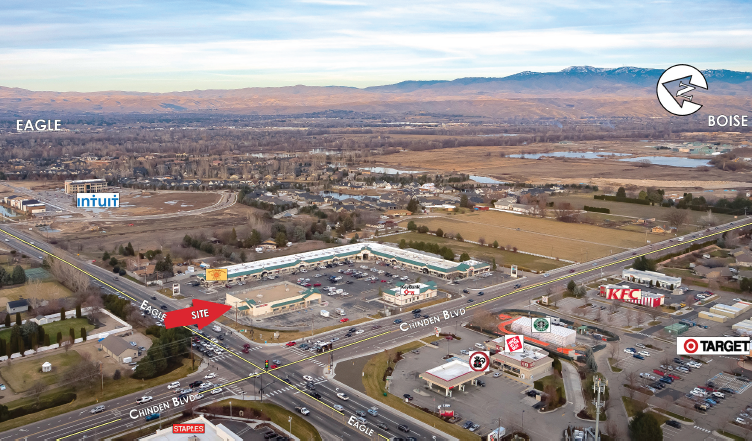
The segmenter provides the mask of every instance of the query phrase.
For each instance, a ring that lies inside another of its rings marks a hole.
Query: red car
[[[306,287],[312,287],[312,284],[311,283],[307,283],[303,286]]]
[[[379,282],[384,283],[388,282],[387,281],[383,279]]]
[[[278,365],[274,364],[270,366],[270,369],[274,369],[278,368]]]
[[[291,347],[296,345],[296,342],[292,341],[291,341],[286,344],[287,347]]]
[[[248,348],[244,348],[243,347],[242,352],[247,354],[248,352],[249,354],[249,350]]]
[[[453,336],[449,335],[445,337],[447,338],[445,339],[449,340],[453,340]]]
[[[667,374],[667,376],[675,380],[679,380],[682,379],[678,376],[674,374]]]
[[[242,347],[246,348],[250,348],[250,344],[247,343]]]
[[[657,374],[661,376],[665,376],[665,373],[664,372],[657,369],[655,369],[652,371],[656,374]]]
[[[321,283],[314,283],[313,285],[314,287],[318,287],[322,285]]]
[[[341,324],[342,323],[347,322],[350,320],[347,318],[344,318],[340,319]]]

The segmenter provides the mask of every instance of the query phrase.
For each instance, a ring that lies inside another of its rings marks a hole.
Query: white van
[[[479,343],[475,343],[475,347],[482,350],[486,348],[485,347],[483,344]]]
[[[176,381],[169,384],[168,384],[167,388],[171,390],[171,389],[175,388],[180,387],[180,382],[178,381]]]

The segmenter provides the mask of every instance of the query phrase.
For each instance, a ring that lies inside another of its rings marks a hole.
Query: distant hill
[[[405,81],[395,84],[363,88],[298,86],[270,88],[249,88],[226,90],[202,90],[162,93],[111,91],[85,93],[69,92],[34,91],[17,88],[0,87],[0,113],[22,116],[42,112],[105,114],[112,113],[160,113],[171,114],[205,112],[235,114],[269,115],[316,112],[338,110],[382,114],[421,113],[493,117],[556,118],[599,116],[667,116],[655,100],[655,85],[663,70],[636,67],[602,68],[587,66],[573,66],[557,72],[522,72],[504,77],[469,77],[452,80]],[[750,113],[750,98],[752,94],[752,73],[713,69],[703,71],[710,84],[709,92],[698,92],[698,100],[716,113]]]

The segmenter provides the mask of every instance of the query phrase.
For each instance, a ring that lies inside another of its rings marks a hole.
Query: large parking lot
[[[389,307],[393,313],[399,313],[401,308],[384,304],[379,295],[379,290],[385,291],[394,288],[397,283],[413,282],[419,277],[421,282],[434,281],[440,289],[453,293],[460,293],[464,290],[471,290],[491,284],[501,282],[510,278],[497,272],[471,277],[454,284],[449,281],[410,271],[384,262],[369,261],[319,267],[290,274],[275,275],[274,282],[284,281],[299,286],[301,290],[311,286],[322,292],[321,305],[271,316],[254,318],[254,324],[282,329],[318,328],[334,325],[344,318],[353,320],[382,312]],[[192,286],[188,281],[196,281],[195,277],[181,276],[181,296],[223,303],[227,294],[242,297],[252,297],[254,287],[272,283],[267,279],[256,281],[246,281],[243,285],[232,284],[228,287],[218,284],[208,287],[200,285]],[[250,318],[239,318],[239,322],[250,324]],[[321,315],[320,310],[331,312],[328,318]],[[344,309],[345,315],[336,314],[337,309]],[[413,309],[410,305],[401,309]],[[332,281],[332,277],[341,279]]]
[[[438,346],[425,346],[414,352],[405,354],[394,370],[389,390],[392,394],[401,397],[405,394],[410,394],[414,405],[436,410],[439,405],[448,404],[450,408],[462,418],[457,424],[461,426],[470,421],[479,426],[475,431],[478,435],[484,435],[498,426],[499,422],[510,431],[515,424],[517,430],[522,428],[536,440],[559,440],[562,431],[570,420],[571,410],[567,413],[563,408],[546,414],[547,426],[536,425],[536,421],[544,416],[531,407],[539,401],[526,395],[525,392],[530,390],[529,386],[503,375],[494,378],[495,369],[482,377],[485,386],[465,384],[465,391],[454,391],[452,397],[446,397],[443,389],[436,388],[429,390],[426,382],[418,377],[423,372],[449,361],[442,358],[448,353],[461,355],[463,350],[476,350],[475,345],[489,338],[459,326],[448,326],[441,329],[446,333],[452,333],[463,339],[459,340],[438,339]]]

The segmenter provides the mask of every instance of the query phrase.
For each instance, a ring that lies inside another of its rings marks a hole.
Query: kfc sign
[[[634,289],[627,286],[605,285],[600,287],[600,291],[599,295],[609,300],[611,299],[615,299],[623,301],[637,300],[641,300],[641,289]]]

